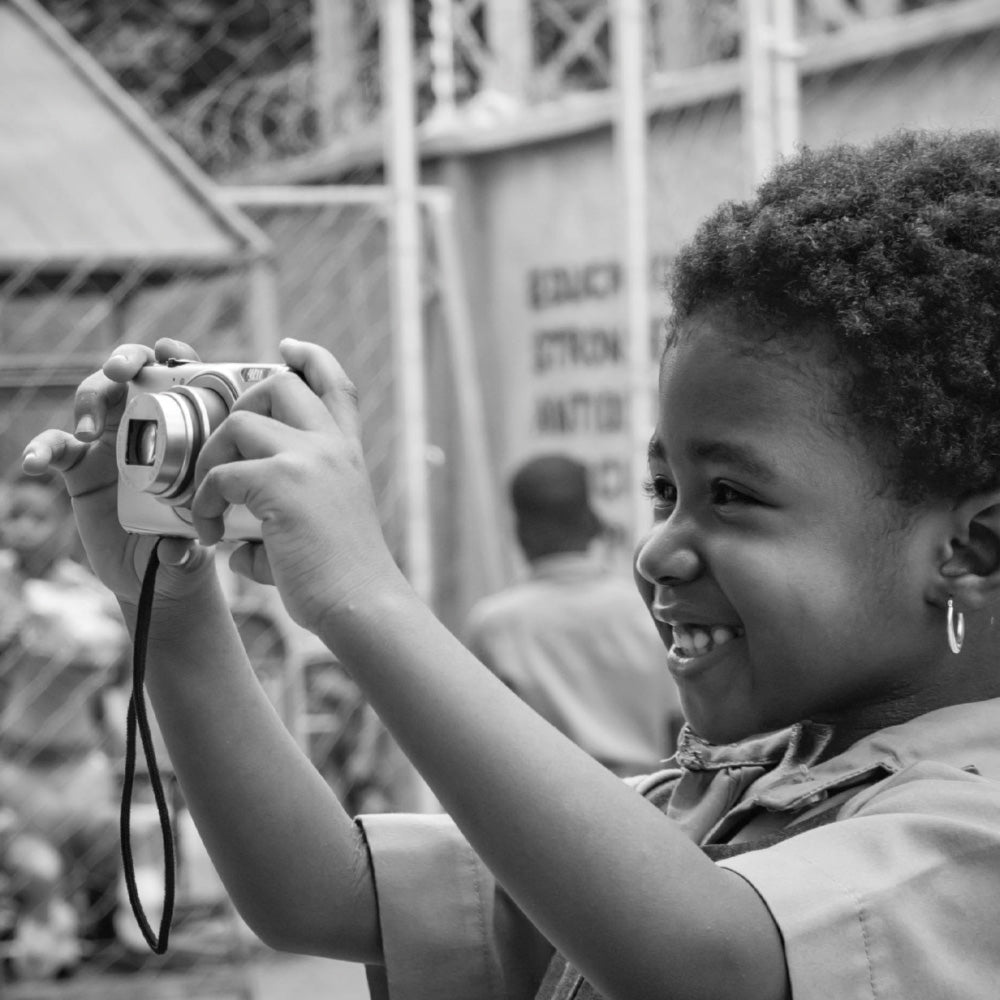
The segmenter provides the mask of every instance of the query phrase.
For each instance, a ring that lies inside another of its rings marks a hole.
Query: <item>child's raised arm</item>
[[[358,831],[325,782],[293,742],[253,674],[215,573],[211,553],[199,546],[171,539],[160,541],[160,561],[148,648],[146,684],[188,805],[229,893],[257,934],[276,947],[374,962],[380,961],[374,892]],[[125,533],[118,524],[115,438],[128,381],[155,355],[148,347],[126,345],[77,391],[75,436],[53,429],[42,432],[24,450],[25,471],[59,470],[66,481],[83,542],[94,570],[118,598],[129,627],[133,630],[141,578],[156,538]],[[174,341],[157,344],[157,356],[189,357],[190,351]]]
[[[286,340],[281,346],[285,361],[304,375],[269,378],[246,394],[203,450],[196,475],[200,484],[192,508],[203,542],[218,540],[226,505],[244,503],[263,522],[263,541],[240,549],[236,561],[248,574],[277,583],[288,610],[301,624],[318,634],[348,667],[376,709],[485,862],[538,928],[609,998],[662,997],[783,997],[788,989],[781,938],[763,902],[743,879],[713,864],[657,810],[531,711],[456,640],[417,598],[390,557],[380,531],[358,440],[353,386],[334,359],[318,347]]]

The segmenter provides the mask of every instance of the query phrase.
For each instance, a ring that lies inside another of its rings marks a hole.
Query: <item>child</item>
[[[0,665],[3,698],[0,702],[0,803],[9,806],[24,824],[24,837],[58,847],[66,867],[60,890],[81,903],[81,935],[95,946],[109,944],[114,939],[113,918],[119,869],[117,783],[106,745],[109,736],[100,718],[101,698],[119,662],[128,652],[128,639],[116,602],[90,571],[70,557],[77,539],[69,501],[59,477],[23,477],[0,484],[0,576],[5,594],[4,613],[7,622]],[[39,858],[42,872],[53,868],[40,847],[21,852],[22,859]]]
[[[660,631],[688,722],[673,769],[629,784],[616,778],[532,712],[440,625],[409,589],[383,542],[360,451],[353,389],[334,359],[316,346],[285,340],[281,354],[303,377],[274,375],[246,395],[201,453],[193,511],[201,542],[216,542],[226,505],[245,502],[262,522],[263,541],[236,552],[240,571],[275,583],[290,613],[324,640],[352,674],[451,816],[368,816],[352,822],[282,728],[245,662],[205,547],[164,539],[147,663],[148,688],[191,810],[240,911],[272,946],[367,962],[375,997],[658,998],[994,997],[1000,964],[994,908],[1000,895],[1000,630],[994,625],[1000,590],[1000,136],[985,132],[966,135],[900,134],[870,147],[804,152],[779,168],[750,204],[723,206],[677,259],[670,337],[661,363],[658,418],[649,449],[654,523],[635,553],[638,587]],[[26,449],[25,468],[63,472],[92,562],[133,623],[140,580],[154,542],[116,528],[113,438],[126,382],[154,353],[135,344],[121,349],[78,391],[76,436],[46,430]],[[160,357],[183,348],[161,341]]]

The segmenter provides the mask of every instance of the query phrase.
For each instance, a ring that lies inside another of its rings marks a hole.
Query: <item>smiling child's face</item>
[[[655,522],[636,552],[636,575],[668,651],[668,667],[678,683],[686,716],[695,732],[714,743],[727,743],[809,718],[863,731],[908,714],[934,676],[939,644],[933,611],[925,602],[923,569],[932,558],[932,545],[916,517],[907,518],[901,503],[884,494],[884,477],[869,451],[829,413],[835,401],[831,383],[807,354],[793,354],[794,365],[760,351],[751,356],[719,324],[702,318],[666,353],[661,369],[657,426],[651,442],[649,467]]]

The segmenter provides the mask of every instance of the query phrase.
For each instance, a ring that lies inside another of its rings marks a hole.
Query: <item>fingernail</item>
[[[114,353],[109,359],[109,361],[116,361],[124,363],[130,363],[130,359],[127,355],[120,353]]]
[[[96,433],[96,424],[92,416],[85,414],[79,418],[75,431],[77,437],[93,437]]]
[[[182,567],[189,563],[193,554],[193,549],[190,545],[175,539],[161,539],[158,545],[158,550],[161,563],[173,567]]]

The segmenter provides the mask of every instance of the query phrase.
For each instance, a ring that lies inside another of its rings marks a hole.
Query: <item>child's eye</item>
[[[663,476],[653,476],[643,483],[643,492],[654,501],[654,507],[661,508],[667,506],[672,506],[676,503],[677,495],[676,486]]]
[[[711,486],[712,504],[723,506],[738,504],[749,504],[754,502],[753,498],[741,492],[728,483],[721,481],[714,481]]]

